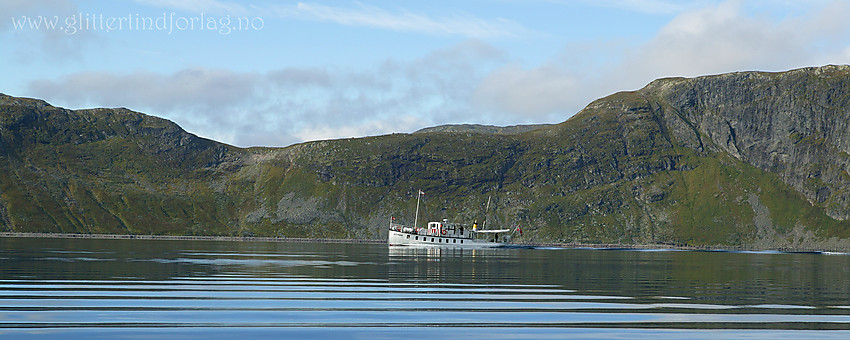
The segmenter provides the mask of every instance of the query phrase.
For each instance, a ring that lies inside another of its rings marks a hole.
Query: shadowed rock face
[[[841,221],[850,218],[850,188],[847,181],[850,149],[850,85],[850,66],[827,66],[820,68],[809,68],[780,73],[736,73],[690,79],[668,79],[654,82],[639,92],[659,100],[661,112],[674,135],[684,145],[699,150],[721,150],[762,170],[779,174],[783,181],[805,195],[810,202],[823,204],[828,215]]]
[[[537,242],[646,243],[805,249],[850,249],[850,67],[828,66],[777,73],[745,72],[686,79],[658,79],[639,91],[617,93],[595,101],[563,124],[501,128],[471,125],[438,127],[413,133],[304,143],[284,148],[237,148],[194,136],[172,122],[124,109],[66,110],[37,100],[0,95],[0,231],[271,236],[342,238],[384,238],[388,216],[412,224],[416,191],[426,191],[420,220],[488,221],[486,226],[509,227],[522,223],[524,235],[514,240]],[[489,196],[493,200],[491,210],[483,211]]]

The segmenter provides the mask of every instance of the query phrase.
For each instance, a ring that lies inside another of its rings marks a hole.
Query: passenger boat
[[[508,229],[499,229],[489,230],[479,229],[476,222],[471,226],[451,223],[446,220],[439,222],[429,222],[425,228],[417,227],[419,203],[419,197],[417,197],[417,209],[413,227],[395,223],[394,218],[389,222],[388,244],[392,246],[406,245],[419,246],[459,247],[468,248],[490,248],[503,246],[509,241],[510,235],[502,235],[512,231]],[[425,194],[420,190],[417,196]],[[488,198],[488,208],[490,203]]]
[[[507,240],[506,235],[500,238],[500,234],[507,233],[511,231],[510,229],[487,230],[478,230],[474,227],[470,228],[459,225],[449,223],[445,220],[441,222],[429,222],[427,228],[417,228],[394,223],[390,221],[388,240],[388,244],[392,246],[399,245],[437,246],[454,247],[484,248],[499,247],[504,246]]]

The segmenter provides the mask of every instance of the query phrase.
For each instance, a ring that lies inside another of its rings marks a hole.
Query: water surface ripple
[[[850,331],[850,257],[818,254],[614,251],[579,249],[423,249],[364,244],[0,238],[0,337],[22,335],[37,338],[158,338],[178,335],[191,338],[276,337],[283,335],[305,338],[386,338],[443,336],[481,338],[639,337],[654,338],[661,336],[712,338],[767,337],[775,338],[824,337],[847,338]]]

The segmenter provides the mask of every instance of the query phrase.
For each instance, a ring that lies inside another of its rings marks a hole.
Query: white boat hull
[[[475,239],[449,236],[439,236],[421,235],[413,233],[402,232],[390,229],[388,237],[388,244],[392,246],[401,246],[405,245],[410,246],[445,247],[476,248],[491,248],[504,246],[504,243],[501,243]]]

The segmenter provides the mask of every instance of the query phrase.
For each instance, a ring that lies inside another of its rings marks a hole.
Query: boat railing
[[[418,231],[411,227],[400,224],[395,223],[391,223],[389,229],[395,231],[407,233],[418,233]]]
[[[404,225],[394,223],[390,223],[390,225],[389,229],[392,230],[402,232],[403,229],[406,228]]]

